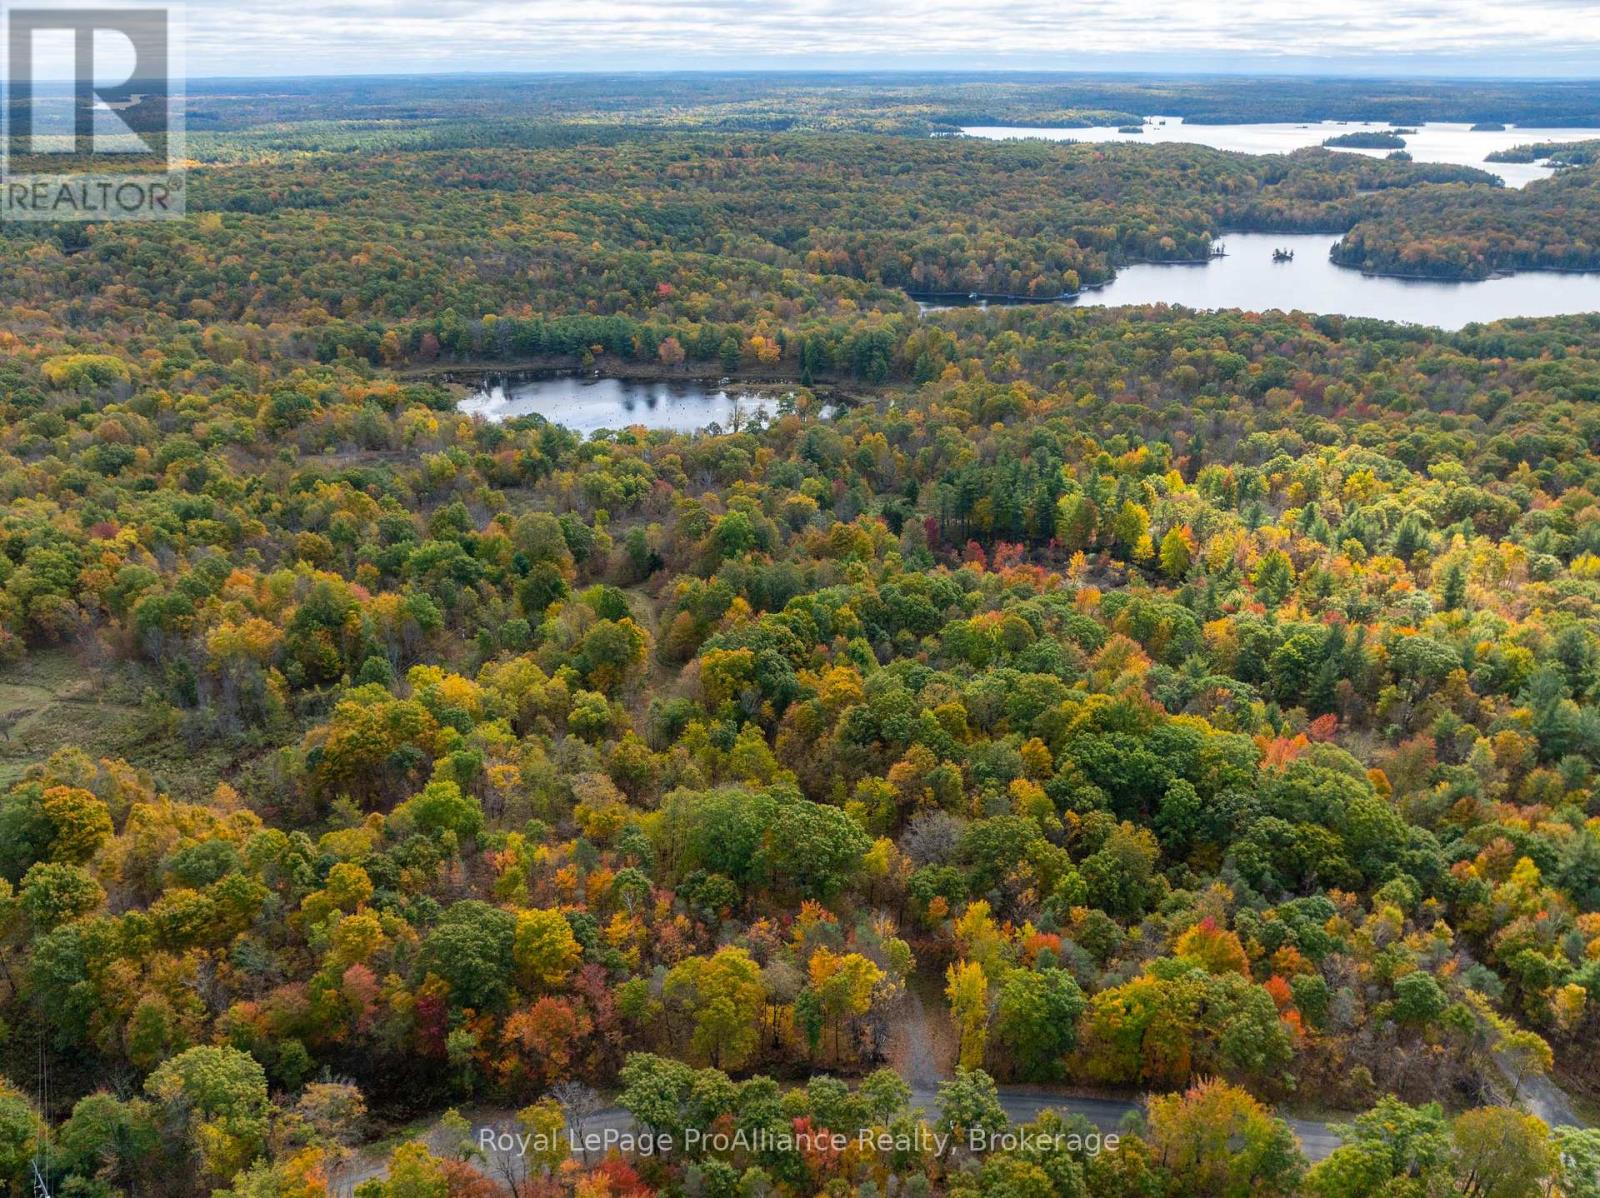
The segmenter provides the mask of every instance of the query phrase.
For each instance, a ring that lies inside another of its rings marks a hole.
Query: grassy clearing
[[[146,668],[126,663],[105,667],[87,664],[68,648],[33,651],[20,661],[0,667],[0,789],[11,786],[31,766],[45,760],[62,747],[77,747],[93,758],[122,758],[153,775],[158,789],[181,799],[201,799],[213,790],[218,780],[236,776],[257,753],[209,746],[193,752],[141,706],[141,696],[156,680]]]
[[[61,649],[30,653],[20,661],[0,667],[0,738],[0,785],[9,785],[31,765],[66,745],[76,745],[94,756],[124,756],[137,741],[138,689],[122,672],[85,666],[70,650]]]

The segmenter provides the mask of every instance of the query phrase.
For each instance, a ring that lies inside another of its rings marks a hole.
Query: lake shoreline
[[[1284,155],[1311,148],[1325,148],[1332,152],[1380,157],[1393,150],[1343,146],[1324,147],[1329,137],[1390,132],[1386,122],[1357,122],[1322,119],[1298,121],[1245,121],[1148,113],[1137,135],[1118,125],[1045,125],[1031,122],[998,124],[962,124],[958,136],[979,140],[1034,140],[1087,145],[1146,145],[1176,143],[1256,156]],[[1600,129],[1592,126],[1512,125],[1499,129],[1474,128],[1466,121],[1407,122],[1404,149],[1416,163],[1468,167],[1514,190],[1557,173],[1550,160],[1512,161],[1488,156],[1507,153],[1527,144],[1591,140],[1600,137]]]
[[[1451,276],[1369,270],[1341,263],[1330,256],[1330,263],[1338,269],[1355,272],[1367,278],[1451,284],[1473,284],[1513,278],[1522,275],[1550,274],[1579,276],[1590,275],[1600,275],[1600,266],[1585,268],[1568,268],[1535,266],[1523,267],[1512,270],[1497,270],[1483,276]]]
[[[1435,283],[1452,286],[1488,283],[1524,275],[1570,275],[1577,278],[1600,274],[1600,267],[1520,267],[1514,270],[1496,270],[1487,275],[1431,275],[1366,269],[1333,259],[1333,246],[1347,235],[1332,229],[1301,232],[1279,229],[1232,229],[1214,238],[1214,245],[1221,245],[1228,237],[1295,238],[1331,238],[1325,260],[1333,269],[1353,277],[1411,283]],[[1116,274],[1100,283],[1087,283],[1077,290],[1057,296],[1010,296],[988,293],[961,293],[957,291],[906,291],[908,296],[932,311],[989,304],[1017,307],[1048,304],[1071,305],[1117,284],[1127,267],[1207,267],[1238,255],[1229,252],[1198,258],[1140,258],[1118,263]],[[1179,302],[1159,299],[1143,299],[1122,304],[1106,304],[1112,307],[1133,307],[1151,302]],[[1542,313],[1542,317],[1547,319],[1552,315],[1582,315],[1578,313]],[[1508,320],[1515,317],[1514,313],[1489,320]]]
[[[393,373],[401,381],[434,381],[469,387],[488,378],[517,376],[525,380],[573,378],[594,381],[609,379],[625,382],[659,382],[758,388],[803,388],[820,397],[823,391],[838,388],[845,380],[832,374],[807,384],[786,373],[742,370],[730,373],[707,370],[703,364],[674,367],[629,361],[606,355],[595,359],[594,366],[586,366],[569,356],[547,355],[505,360],[475,359],[464,362],[436,363],[423,366],[409,366]]]
[[[1512,318],[1552,318],[1600,311],[1600,271],[1546,271],[1535,268],[1480,277],[1400,277],[1334,261],[1328,252],[1341,236],[1333,233],[1291,233],[1280,229],[1267,232],[1230,231],[1215,238],[1227,247],[1227,256],[1209,260],[1205,269],[1163,270],[1164,263],[1120,268],[1112,286],[1076,301],[1079,306],[1135,307],[1163,303],[1197,310],[1290,311],[1383,320],[1450,330]],[[1295,251],[1294,259],[1273,261],[1276,249]]]
[[[779,377],[739,378],[691,368],[651,369],[648,365],[618,363],[616,373],[603,369],[554,366],[542,362],[532,366],[455,366],[431,376],[463,392],[456,409],[465,415],[495,423],[536,415],[586,436],[605,430],[615,431],[633,427],[680,432],[736,431],[756,419],[774,421],[790,413],[823,417],[856,407],[862,397],[827,385],[810,389],[792,378]],[[797,409],[793,401],[802,391],[808,399]]]

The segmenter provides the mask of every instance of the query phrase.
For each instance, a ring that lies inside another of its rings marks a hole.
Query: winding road
[[[1047,1109],[1067,1115],[1081,1115],[1103,1133],[1118,1132],[1125,1117],[1143,1110],[1138,1102],[1085,1096],[1038,1087],[1000,1085],[997,1089],[1000,1104],[1013,1124],[1027,1124]],[[1326,1122],[1287,1118],[1309,1160],[1316,1161],[1327,1157],[1340,1143]],[[622,1135],[638,1133],[640,1129],[626,1110],[610,1105],[588,1116],[571,1131],[588,1136],[607,1133]],[[519,1130],[513,1110],[505,1107],[463,1110],[476,1134],[485,1128],[514,1137]],[[336,1190],[349,1195],[361,1181],[384,1175],[386,1162],[383,1156],[362,1154],[355,1159],[350,1169],[336,1178]],[[521,1175],[518,1151],[494,1148],[484,1154],[480,1167],[497,1179]],[[930,1116],[937,1112],[937,1085],[912,1084],[910,1106]],[[421,1138],[437,1151],[449,1151],[451,1146],[438,1143],[440,1128],[436,1122]]]
[[[908,989],[903,1010],[894,1025],[889,1044],[890,1062],[910,1086],[910,1107],[932,1117],[938,1110],[938,1085],[953,1074],[953,1047],[949,1042],[947,1021],[931,1017],[915,986]],[[1043,1086],[1001,1085],[996,1088],[1000,1104],[1013,1125],[1028,1124],[1045,1110],[1084,1117],[1103,1133],[1119,1132],[1127,1116],[1143,1112],[1141,1101],[1096,1097]],[[1523,1079],[1517,1096],[1522,1105],[1550,1125],[1584,1125],[1567,1096],[1552,1080],[1532,1073]],[[1284,1116],[1309,1161],[1325,1160],[1340,1144],[1328,1122]],[[641,1132],[629,1113],[617,1106],[606,1106],[569,1128],[582,1135],[627,1135]],[[335,1178],[335,1191],[348,1195],[360,1181],[385,1174],[385,1156],[370,1150],[357,1154],[346,1171]],[[484,1128],[516,1137],[515,1109],[506,1108],[470,1108],[463,1111],[476,1134]],[[493,1149],[485,1153],[480,1165],[495,1178],[521,1177],[518,1151]],[[420,1136],[437,1151],[452,1151],[454,1146],[438,1143],[442,1130],[437,1120]]]
[[[910,1107],[932,1118],[938,1111],[938,1085],[952,1075],[954,1050],[947,1036],[947,1021],[931,1017],[915,986],[908,989],[903,1010],[894,1025],[889,1046],[890,1061],[910,1087]],[[1043,1086],[1001,1085],[996,1088],[1000,1104],[1013,1125],[1028,1124],[1045,1110],[1083,1117],[1103,1133],[1118,1132],[1127,1116],[1142,1113],[1142,1102],[1089,1096]],[[583,1136],[636,1134],[641,1130],[627,1111],[617,1106],[606,1106],[568,1128]],[[1326,1122],[1288,1118],[1308,1160],[1325,1159],[1340,1143]],[[384,1175],[385,1157],[371,1151],[358,1154],[348,1170],[335,1179],[335,1189],[347,1195],[363,1180]],[[470,1108],[462,1111],[477,1134],[484,1128],[514,1136],[520,1130],[515,1120],[516,1110],[508,1108]],[[479,1165],[497,1179],[521,1176],[518,1150],[489,1149]],[[441,1129],[437,1121],[421,1136],[437,1151],[450,1151],[452,1146],[439,1143]]]

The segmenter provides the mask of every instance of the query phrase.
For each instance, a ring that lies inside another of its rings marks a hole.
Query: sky
[[[189,77],[419,72],[910,68],[1198,71],[1334,74],[1552,76],[1600,76],[1600,0],[1259,0],[1253,3],[1180,0],[187,0],[186,60]]]

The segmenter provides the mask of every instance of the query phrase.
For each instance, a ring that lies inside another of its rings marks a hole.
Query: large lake
[[[1084,306],[1125,306],[1166,303],[1201,309],[1236,308],[1252,311],[1280,309],[1405,321],[1455,330],[1470,323],[1520,316],[1548,316],[1600,311],[1600,273],[1526,272],[1474,282],[1415,280],[1371,276],[1332,264],[1327,254],[1337,235],[1229,234],[1217,238],[1227,255],[1202,264],[1143,264],[1123,267],[1111,283],[1069,302]],[[1293,261],[1274,262],[1273,251],[1279,248],[1294,251]],[[924,312],[939,310],[940,305],[923,305]]]
[[[460,410],[496,422],[535,413],[585,435],[598,430],[640,426],[689,432],[715,424],[727,431],[756,417],[774,415],[781,407],[780,397],[771,391],[758,392],[706,381],[692,380],[661,381],[573,376],[522,378],[492,378],[461,402]]]
[[[1219,149],[1255,154],[1280,154],[1320,144],[1330,136],[1360,130],[1385,130],[1389,125],[1329,122],[1290,124],[1186,125],[1180,117],[1148,117],[1142,133],[1122,133],[1115,127],[1063,128],[973,127],[962,130],[969,136],[991,139],[1034,138],[1065,141],[1146,143],[1173,142],[1204,145]],[[1600,138],[1600,128],[1508,128],[1503,131],[1472,131],[1469,125],[1457,123],[1430,123],[1418,126],[1415,134],[1403,134],[1407,149],[1415,161],[1473,166],[1498,174],[1508,186],[1519,187],[1553,173],[1550,167],[1538,163],[1516,164],[1486,162],[1487,154],[1523,144],[1550,141],[1578,141]],[[1389,150],[1344,150],[1376,157],[1387,156]]]

